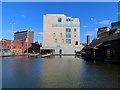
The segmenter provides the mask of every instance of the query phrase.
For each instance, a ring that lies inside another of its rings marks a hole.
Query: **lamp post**
[[[27,55],[28,53],[28,43],[29,39],[28,41],[29,35],[28,31],[27,34],[27,39],[26,37],[27,46]]]
[[[10,23],[11,25],[11,29],[12,31],[11,32],[13,36],[11,42],[11,50],[12,52],[13,45],[13,41],[14,33],[13,35],[14,31],[13,32],[15,23]]]
[[[36,41],[38,42],[38,39],[39,33],[36,34],[36,38],[37,40]]]
[[[38,38],[40,34],[41,33],[37,33],[37,41],[40,45],[39,55],[40,54],[41,56],[41,42],[40,44]]]
[[[38,32],[36,35],[37,42],[40,44],[40,48],[39,53],[41,56],[41,45],[43,44],[39,43],[38,37],[39,39],[39,35],[41,35],[42,34]]]
[[[96,51],[95,47],[94,49],[93,47],[93,55],[94,63],[95,63]],[[92,21],[94,25],[93,26],[94,29],[95,27],[96,22],[95,22],[94,18],[91,18],[91,22]],[[94,32],[94,39],[95,41],[96,30]]]
[[[96,23],[94,18],[89,19],[91,20],[93,24],[93,28],[95,28],[95,25]],[[94,38],[95,40],[96,31],[95,29],[94,34]]]

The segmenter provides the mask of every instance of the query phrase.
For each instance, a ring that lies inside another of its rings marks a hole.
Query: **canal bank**
[[[120,82],[120,77],[119,79],[120,73],[119,74],[120,69],[120,66],[116,64],[113,64],[105,62],[97,62],[87,61],[83,60],[80,56],[79,58],[74,56],[53,56],[45,58],[31,57],[24,57],[18,56],[20,57],[3,57],[2,64],[2,73],[3,77],[2,78],[3,88],[120,88],[119,84]]]
[[[44,55],[38,54],[24,54],[20,55],[4,55],[0,56],[1,57],[17,57],[21,56],[22,58],[22,56],[33,57],[45,58],[46,57],[53,56],[53,54],[42,54]]]

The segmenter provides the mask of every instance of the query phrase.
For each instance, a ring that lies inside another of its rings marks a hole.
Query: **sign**
[[[52,27],[79,27],[81,25],[77,24],[52,24]]]

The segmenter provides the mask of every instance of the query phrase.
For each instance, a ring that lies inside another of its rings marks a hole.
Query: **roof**
[[[109,36],[103,37],[102,38],[93,40],[90,44],[90,45],[85,47],[84,49],[92,49],[97,47],[100,46],[103,42],[110,41],[118,39],[120,39],[120,33],[116,34],[114,34]]]
[[[66,16],[63,14],[47,14],[45,15],[57,16]]]
[[[32,30],[24,30],[22,31],[18,31],[13,34],[19,33],[28,32],[30,32],[28,31],[33,32]]]

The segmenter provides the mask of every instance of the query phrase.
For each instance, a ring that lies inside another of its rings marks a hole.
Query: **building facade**
[[[116,22],[112,22],[111,24],[111,28],[120,28],[120,21]]]
[[[30,30],[26,30],[24,31],[18,31],[14,33],[14,40],[22,40],[28,38],[28,42],[33,43],[34,39],[34,32]]]
[[[97,38],[101,38],[104,37],[109,36],[110,33],[109,32],[111,29],[108,27],[100,27],[102,28],[98,28],[97,34]]]
[[[42,46],[42,44],[37,42],[33,43],[31,43],[31,47],[28,48],[28,53],[37,54],[37,53],[41,53],[40,49]],[[27,52],[27,48],[26,50],[23,52]]]
[[[75,50],[80,50],[80,23],[79,18],[76,18],[68,17],[63,14],[47,14],[43,16],[43,28],[44,26],[43,31],[43,47],[46,48],[54,48],[55,50],[55,54],[74,54],[75,52]]]
[[[116,22],[111,23],[111,29],[112,33],[120,33],[120,21]]]
[[[0,41],[1,45],[0,45],[2,48],[6,48],[10,49],[10,51],[15,53],[16,54],[20,54],[24,53],[25,49],[26,51],[27,46],[26,39],[20,40],[13,40],[3,39]]]

